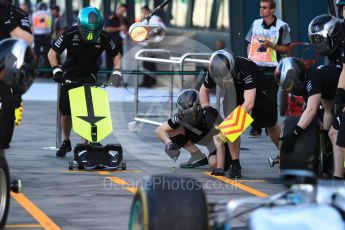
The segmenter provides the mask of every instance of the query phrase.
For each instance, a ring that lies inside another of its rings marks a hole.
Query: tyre
[[[122,170],[126,170],[126,163],[124,162],[121,163],[121,168]]]
[[[297,140],[294,149],[293,154],[287,154],[280,150],[280,169],[304,169],[309,170],[313,172],[317,175],[320,175],[320,153],[320,134],[321,126],[315,118],[312,122],[299,138]],[[287,117],[284,121],[282,129],[282,136],[285,136],[292,132],[300,117]]]
[[[9,207],[10,197],[10,182],[9,171],[7,163],[5,157],[0,155],[0,229],[4,229],[4,227],[6,223]]]
[[[11,183],[11,191],[15,193],[21,193],[22,191],[22,184],[21,180],[13,180]]]
[[[205,194],[200,183],[193,179],[168,175],[158,175],[156,176],[151,176],[143,182],[142,186],[139,187],[133,199],[131,210],[129,228],[131,230],[190,230],[192,229],[205,230],[209,229],[208,222],[208,212]]]
[[[68,170],[73,170],[74,168],[73,162],[69,162],[68,165]]]

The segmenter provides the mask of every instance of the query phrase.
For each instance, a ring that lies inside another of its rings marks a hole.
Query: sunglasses
[[[269,8],[271,7],[264,6],[260,6],[260,9],[264,9],[264,10]]]

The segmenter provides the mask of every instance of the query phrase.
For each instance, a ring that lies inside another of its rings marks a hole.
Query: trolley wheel
[[[129,230],[135,230],[139,229],[146,230],[156,230],[167,229],[171,230],[190,229],[206,230],[209,229],[208,220],[208,209],[205,194],[200,183],[191,178],[173,176],[169,175],[159,175],[150,177],[142,184],[146,185],[138,188],[137,192],[134,197],[131,208]]]
[[[68,165],[68,170],[73,170],[74,169],[73,162],[69,162]]]
[[[11,191],[15,193],[20,193],[22,190],[22,184],[21,180],[13,180],[11,183]]]
[[[272,158],[274,157],[269,156],[271,157],[268,157],[268,162],[270,166],[270,167],[274,167],[276,164],[280,164],[280,158],[278,157]]]
[[[10,201],[10,179],[8,165],[6,160],[4,156],[0,155],[0,229],[4,229],[6,222],[9,209]]]
[[[78,169],[81,170],[85,169],[85,166],[81,165],[78,165]]]
[[[121,164],[121,168],[122,170],[126,170],[126,162],[122,162]]]

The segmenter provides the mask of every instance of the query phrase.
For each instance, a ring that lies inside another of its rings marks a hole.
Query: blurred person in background
[[[41,2],[37,4],[37,10],[32,15],[32,24],[34,39],[34,51],[37,58],[39,67],[49,67],[49,63],[47,58],[47,54],[49,50],[51,45],[52,23],[52,16],[50,12],[48,10],[47,4],[43,2]]]
[[[31,10],[29,4],[25,2],[20,5],[20,9],[25,12],[25,13],[29,15]]]
[[[156,85],[157,79],[156,81],[156,76],[153,74],[144,74],[142,83],[138,86],[141,87],[145,87],[150,88]],[[143,65],[144,71],[157,71],[156,64],[152,62],[148,62],[142,61]],[[157,24],[165,28],[165,25],[161,18],[157,15],[153,15],[150,20],[150,23],[155,24]],[[146,5],[144,5],[141,9],[143,20],[145,20],[145,17],[149,15],[152,12],[150,8]],[[142,42],[141,45],[142,45],[144,49],[157,48],[157,45],[148,43],[146,42]],[[155,56],[151,54],[149,55],[144,55],[147,57],[155,57]]]
[[[63,17],[60,14],[60,7],[57,5],[56,5],[51,8],[51,12],[53,21],[52,26],[52,39],[53,41],[62,34],[66,27],[67,26],[65,22]]]
[[[126,33],[128,29],[129,24],[127,19],[125,15],[127,11],[127,5],[125,4],[120,4],[117,8],[115,13],[111,14],[108,19],[105,26],[105,30],[110,36],[110,37],[114,42],[115,43],[118,50],[121,54],[123,57],[123,39],[120,32],[125,33]],[[113,58],[107,52],[106,61],[106,65],[107,69],[112,69],[113,67]]]
[[[276,9],[276,4],[274,0],[260,0],[260,15],[262,18],[255,20],[252,25],[245,38],[248,43],[248,58],[255,62],[264,73],[262,82],[267,88],[266,90],[275,90],[271,95],[269,106],[275,109],[275,114],[276,120],[278,115],[277,110],[277,98],[278,86],[275,82],[273,74],[276,67],[282,56],[288,54],[290,49],[288,45],[292,42],[291,38],[289,25],[276,17],[274,14]],[[261,127],[254,121],[252,124],[252,129],[250,132],[248,137],[261,137]],[[274,129],[269,130],[274,133],[269,134],[270,136],[274,135],[279,139],[280,129],[279,125],[276,125]]]
[[[217,40],[215,44],[216,50],[220,50],[225,48],[225,42],[222,40]]]

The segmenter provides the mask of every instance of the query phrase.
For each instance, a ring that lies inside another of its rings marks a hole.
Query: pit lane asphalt
[[[123,88],[119,89],[112,89],[110,94],[114,133],[106,138],[102,143],[121,143],[124,150],[124,159],[127,163],[127,171],[67,171],[67,163],[73,159],[72,154],[68,153],[66,158],[62,159],[55,158],[55,151],[47,151],[42,148],[55,145],[56,97],[56,91],[48,89],[56,87],[53,83],[36,83],[24,98],[24,118],[20,127],[16,128],[10,148],[5,152],[10,167],[11,177],[22,180],[24,191],[20,194],[12,194],[10,210],[6,229],[128,229],[130,207],[135,187],[144,178],[149,175],[165,173],[172,173],[173,162],[164,154],[164,145],[158,141],[154,133],[155,126],[141,123],[138,126],[138,132],[128,132],[128,122],[133,120],[134,110],[133,102],[124,98],[126,93]],[[267,156],[275,156],[277,152],[267,136],[263,134],[261,138],[248,139],[246,132],[242,137],[241,165],[243,178],[236,181],[223,177],[219,179],[210,176],[208,166],[192,169],[184,169],[176,168],[175,174],[195,178],[203,184],[209,201],[227,200],[247,197],[271,195],[283,190],[283,186],[277,182],[278,168],[270,168],[267,162]],[[145,112],[163,112],[159,109],[167,107],[167,98],[162,98],[158,105],[146,101],[141,103],[141,110]],[[189,156],[184,150],[176,165],[187,160]],[[77,144],[81,140],[76,134],[72,133],[72,145]],[[41,99],[36,99],[39,94]]]

